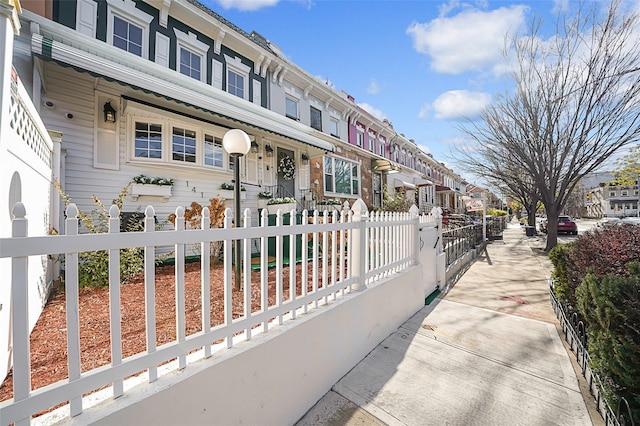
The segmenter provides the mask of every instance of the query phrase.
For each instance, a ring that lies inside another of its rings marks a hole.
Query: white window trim
[[[335,129],[336,133],[334,135],[332,132],[331,135],[337,138],[341,137],[340,136],[340,121],[339,119],[334,117],[330,117],[330,127],[329,131],[331,132],[332,130],[333,125],[335,122]]]
[[[107,42],[109,45],[113,45],[113,18],[116,16],[126,21],[142,28],[142,57],[148,60],[149,42],[149,25],[153,19],[153,17],[135,7],[135,3],[131,0],[108,0],[107,25]]]
[[[126,124],[127,162],[133,164],[164,164],[173,167],[211,171],[218,171],[224,173],[231,173],[228,167],[230,156],[223,150],[222,167],[213,166],[204,164],[204,135],[207,134],[222,139],[227,129],[214,126],[203,126],[201,122],[195,120],[191,121],[181,116],[173,114],[164,115],[152,110],[130,105],[126,109]],[[162,154],[160,159],[148,159],[135,157],[135,121],[158,124],[162,126]],[[172,132],[174,127],[184,128],[196,132],[196,163],[190,163],[172,159]]]
[[[357,199],[362,196],[362,162],[338,156],[330,156],[328,155],[324,157],[331,158],[333,161],[332,166],[334,181],[333,179],[333,183],[334,189],[336,184],[335,177],[335,160],[343,161],[353,165],[356,165],[358,169],[358,184],[359,194],[347,194],[330,191],[326,191],[326,183],[323,182],[323,186],[324,191],[325,195],[330,195],[343,198],[350,198]],[[326,174],[324,168],[324,159],[322,171],[323,181]],[[350,175],[350,181],[354,180]]]
[[[206,65],[207,53],[210,47],[210,46],[205,43],[198,40],[196,33],[189,32],[188,34],[174,28],[174,31],[178,42],[176,50],[176,71],[180,73],[180,51],[182,47],[201,57],[200,66],[200,81],[206,81]]]
[[[228,88],[229,80],[228,76],[228,72],[231,71],[235,73],[244,77],[243,88],[243,99],[249,100],[249,84],[251,67],[246,65],[242,63],[241,59],[237,57],[231,57],[227,55],[224,55],[226,64],[226,78],[227,85],[224,91],[229,92]]]
[[[298,98],[289,94],[285,94],[285,116],[289,118],[294,119],[299,121],[300,119],[300,102]],[[288,99],[296,103],[296,116],[292,117],[288,114],[286,106],[286,100]]]

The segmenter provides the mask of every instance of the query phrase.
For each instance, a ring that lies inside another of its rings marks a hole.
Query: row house
[[[632,216],[638,216],[640,211],[639,187],[637,181],[632,185],[610,185],[605,188],[606,201],[605,205],[606,209],[605,212],[607,216],[627,217]]]
[[[291,156],[295,169],[291,183],[294,188],[308,188],[308,158],[336,151],[334,144],[316,136],[313,128],[280,114],[269,94],[272,79],[279,76],[272,68],[279,68],[278,55],[258,34],[248,34],[197,2],[183,1],[164,2],[120,0],[98,2],[91,0],[26,3],[22,17],[22,32],[15,42],[14,63],[21,78],[30,89],[46,126],[58,135],[61,163],[59,179],[67,195],[83,209],[92,209],[91,195],[95,194],[102,200],[110,200],[137,176],[160,178],[173,183],[160,196],[154,189],[133,185],[124,209],[134,211],[142,205],[154,204],[158,218],[165,218],[179,206],[188,206],[193,201],[206,205],[212,197],[229,199],[234,193],[224,190],[225,184],[233,184],[233,163],[222,147],[222,137],[230,128],[240,128],[251,137],[251,150],[241,161],[243,207],[256,208],[259,192],[279,183],[278,156]]]
[[[47,128],[52,131],[60,164],[57,178],[67,195],[84,210],[93,209],[92,195],[109,201],[136,177],[158,178],[173,183],[159,192],[146,185],[132,185],[123,210],[134,211],[147,204],[156,205],[156,214],[163,219],[179,207],[195,202],[205,205],[214,197],[231,200],[234,193],[223,189],[233,183],[233,162],[222,146],[222,138],[228,129],[240,128],[251,137],[251,151],[241,160],[242,207],[257,209],[259,192],[296,198],[299,208],[313,208],[326,199],[345,201],[361,198],[372,208],[382,207],[384,189],[391,192],[399,188],[415,199],[422,212],[436,206],[454,210],[460,209],[464,181],[418,148],[414,141],[396,132],[389,121],[375,118],[356,105],[353,98],[314,77],[286,59],[278,47],[256,32],[248,33],[194,0],[153,1],[113,0],[50,0],[43,2],[25,2],[20,36],[15,39],[14,63],[21,80],[29,90]]]

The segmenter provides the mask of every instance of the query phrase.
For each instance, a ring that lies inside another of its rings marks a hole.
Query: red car
[[[567,233],[577,235],[578,233],[577,225],[570,216],[558,216],[558,226],[557,228],[558,234],[563,233]],[[548,226],[547,219],[543,219],[540,224],[540,230],[544,233],[548,233]]]
[[[579,234],[578,233],[578,229],[576,224],[571,217],[567,216],[558,216],[558,233],[567,233],[575,235]]]

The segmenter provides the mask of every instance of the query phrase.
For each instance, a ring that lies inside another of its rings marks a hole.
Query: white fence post
[[[185,273],[185,244],[180,242],[176,242],[175,247],[175,292],[176,314],[176,340],[179,344],[184,342],[186,338],[185,286],[184,271]],[[180,206],[176,209],[175,231],[181,231],[185,230],[185,211],[184,207]],[[186,354],[182,354],[178,356],[178,368],[181,370],[186,367]]]
[[[109,249],[109,308],[111,339],[111,366],[121,365],[123,356],[122,349],[121,317],[120,300],[120,287],[121,283],[120,276],[120,249]],[[109,210],[109,233],[120,233],[120,211],[114,203]],[[113,393],[114,399],[123,395],[123,380],[119,379],[113,382]]]
[[[354,291],[363,291],[366,287],[365,277],[366,271],[366,256],[367,252],[366,247],[366,225],[368,209],[362,199],[357,199],[351,208],[353,213],[352,222],[356,222],[352,232],[352,236],[351,241],[352,245],[350,257],[351,257],[351,277],[355,278],[355,283],[352,287]]]
[[[210,283],[211,241],[202,241],[200,250],[201,256],[200,260],[201,272],[201,303],[202,309],[201,316],[203,333],[208,333],[211,328],[211,302],[210,298],[211,290]],[[206,230],[210,229],[211,221],[209,207],[204,207],[201,214],[201,230]],[[204,354],[205,358],[211,357],[211,345],[207,343],[204,347]]]
[[[69,252],[65,254],[65,296],[67,327],[68,369],[69,383],[79,379],[81,375],[81,370],[79,320],[79,256],[78,252]],[[78,235],[79,210],[75,204],[71,204],[66,208],[65,235]],[[70,408],[71,416],[79,415],[82,411],[82,396],[76,396],[70,400]]]
[[[11,335],[12,339],[13,379],[14,401],[19,401],[27,398],[31,392],[29,321],[28,306],[28,257],[12,257],[11,278],[12,292],[10,314],[12,325]],[[17,203],[13,208],[12,237],[27,237],[28,229],[25,206],[21,203]],[[29,418],[15,424],[29,424]]]
[[[156,351],[156,334],[155,289],[155,246],[144,246],[144,276],[146,327],[146,339],[147,355]],[[155,209],[151,206],[147,206],[145,210],[144,228],[144,232],[155,232]],[[151,383],[157,380],[157,366],[153,365],[148,367],[149,381]]]
[[[411,233],[411,237],[413,242],[413,264],[417,265],[419,262],[420,242],[419,233],[419,209],[414,203],[409,210],[411,218],[414,222]]]

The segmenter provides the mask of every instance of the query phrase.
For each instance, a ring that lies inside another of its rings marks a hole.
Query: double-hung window
[[[180,47],[180,52],[179,56],[180,60],[179,65],[179,72],[183,74],[193,78],[197,80],[201,80],[202,72],[202,57],[194,52],[185,47]]]
[[[228,93],[232,94],[244,99],[245,95],[244,86],[244,76],[238,74],[230,70],[227,74],[227,87]]]
[[[209,46],[203,42],[199,41],[194,33],[185,33],[174,28],[177,40],[176,59],[176,67],[177,71],[194,79],[199,81],[203,81],[206,74],[206,70],[204,66],[206,56]]]
[[[358,196],[360,192],[359,186],[360,176],[359,164],[351,161],[325,156],[324,163],[325,192],[346,195]]]
[[[338,122],[339,121],[331,117],[330,122],[330,129],[331,135],[335,137],[339,137],[339,133],[338,128],[339,130]]]
[[[158,159],[162,159],[162,125],[153,123],[135,121],[134,149],[134,157],[139,158]]]
[[[173,127],[172,134],[172,160],[190,163],[196,163],[196,132],[193,130],[177,127]]]
[[[321,131],[322,131],[322,114],[320,110],[316,108],[312,107],[310,107],[310,126],[315,129]]]
[[[142,46],[143,29],[117,16],[114,16],[113,29],[113,45],[121,49],[134,54],[138,56],[142,56],[143,44]]]
[[[251,67],[243,63],[239,57],[232,57],[224,54],[226,66],[226,91],[231,94],[243,99],[249,100],[249,84]]]
[[[363,148],[364,134],[362,131],[358,130],[357,132],[356,139],[356,144],[357,146]]]
[[[295,120],[299,120],[298,109],[298,100],[291,97],[287,96],[285,100],[285,113],[287,117]]]
[[[204,140],[204,162],[205,166],[209,166],[221,168],[223,167],[223,152],[222,139],[205,133]]]
[[[152,16],[136,8],[134,1],[124,1],[108,0],[107,19],[107,43],[140,57],[148,58],[148,49],[149,25],[153,18]]]

